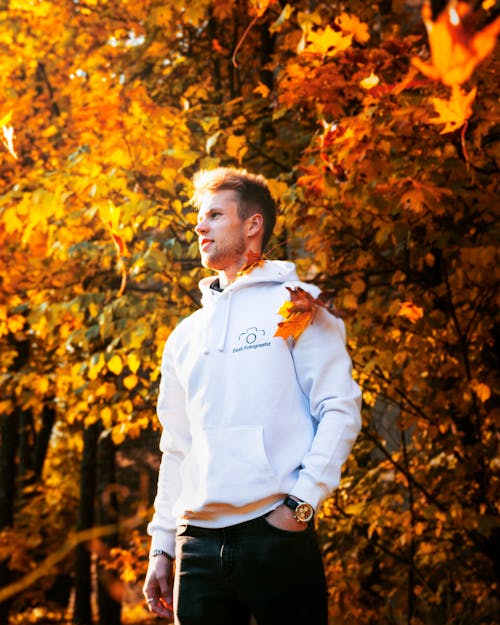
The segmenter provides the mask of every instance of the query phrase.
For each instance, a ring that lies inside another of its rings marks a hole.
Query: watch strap
[[[297,500],[289,496],[287,496],[284,501],[283,504],[292,510],[294,517],[297,522],[306,523],[310,521],[314,515],[314,511],[313,507],[309,504],[303,501]]]
[[[293,511],[295,511],[299,504],[299,502],[291,497],[287,495],[284,501],[284,505],[291,509]]]

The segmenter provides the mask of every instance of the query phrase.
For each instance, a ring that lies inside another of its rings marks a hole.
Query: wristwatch
[[[291,509],[293,513],[295,520],[299,522],[307,522],[311,520],[314,514],[314,510],[312,506],[306,502],[298,501],[288,496],[284,500],[284,505]]]

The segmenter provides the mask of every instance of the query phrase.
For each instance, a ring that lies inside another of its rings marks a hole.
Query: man
[[[343,323],[318,305],[302,333],[295,340],[274,336],[282,317],[278,313],[294,288],[309,292],[312,302],[320,292],[316,287],[299,282],[292,262],[258,260],[274,228],[276,209],[265,179],[242,170],[220,168],[195,175],[193,203],[199,208],[197,230],[202,264],[218,273],[201,281],[202,308],[180,323],[167,340],[162,361],[158,414],[163,430],[160,446],[163,453],[154,516],[148,528],[152,538],[149,566],[143,591],[151,611],[180,625],[247,625],[252,614],[259,625],[301,624],[327,625],[327,589],[313,523],[314,512],[339,484],[341,467],[350,452],[360,428],[360,392],[351,375],[351,362],[346,352]]]

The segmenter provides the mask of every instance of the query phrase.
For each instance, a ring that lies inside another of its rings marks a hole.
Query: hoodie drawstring
[[[220,336],[220,340],[217,347],[217,351],[222,352],[224,351],[226,340],[229,323],[229,320],[231,304],[232,293],[230,290],[227,297],[226,309],[223,328]]]
[[[229,325],[231,305],[232,292],[228,292],[226,297],[220,298],[216,305],[217,306],[225,305],[225,307],[222,331],[217,345],[216,350],[220,352],[224,352]],[[203,331],[203,354],[207,356],[210,352],[210,335],[216,331],[217,314],[215,310],[213,310],[206,320],[206,321]]]

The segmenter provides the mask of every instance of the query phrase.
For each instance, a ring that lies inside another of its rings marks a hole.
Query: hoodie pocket
[[[205,504],[220,503],[242,506],[276,494],[278,490],[278,481],[273,471],[265,452],[262,427],[239,427],[237,428],[209,429],[201,432],[194,439],[193,452],[196,457],[199,473],[199,493]]]

